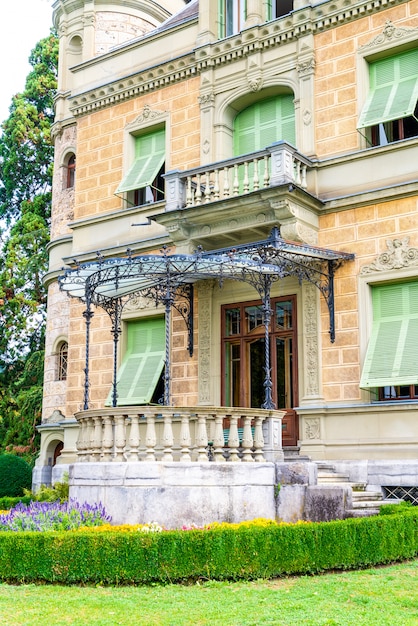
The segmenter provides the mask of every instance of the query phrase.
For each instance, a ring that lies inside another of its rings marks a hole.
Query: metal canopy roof
[[[221,283],[226,279],[242,281],[252,285],[259,293],[262,305],[266,335],[265,381],[266,397],[262,408],[274,408],[271,396],[271,386],[268,347],[268,336],[271,313],[270,308],[270,292],[272,283],[289,276],[314,284],[321,292],[327,303],[330,319],[330,342],[335,340],[334,310],[334,273],[343,262],[354,259],[353,254],[286,241],[280,237],[278,228],[274,228],[269,239],[240,245],[233,248],[210,251],[197,250],[194,254],[170,254],[169,248],[163,248],[160,254],[134,255],[128,249],[125,257],[103,259],[99,252],[97,260],[80,264],[74,259],[75,267],[67,270],[58,279],[61,290],[87,303],[84,315],[86,322],[86,375],[84,408],[88,409],[88,394],[89,326],[93,314],[92,305],[105,309],[111,317],[114,343],[114,363],[113,406],[117,404],[117,344],[121,329],[121,315],[124,305],[135,297],[143,296],[165,305],[166,329],[166,358],[164,404],[170,404],[170,313],[172,306],[178,310],[187,324],[189,341],[189,353],[193,354],[193,282],[206,279],[216,279]]]

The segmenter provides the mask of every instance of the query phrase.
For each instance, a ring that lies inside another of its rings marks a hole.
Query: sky
[[[27,74],[31,68],[28,62],[29,55],[38,41],[48,35],[52,24],[52,8],[53,0],[0,0],[2,5],[0,9],[0,58],[2,59],[0,101],[0,123],[8,118],[11,99],[14,94],[23,91]]]

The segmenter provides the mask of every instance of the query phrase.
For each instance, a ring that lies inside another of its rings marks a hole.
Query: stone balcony
[[[218,407],[131,406],[88,410],[75,414],[79,427],[77,450],[78,462],[107,463],[174,461],[191,463],[222,462],[271,462],[283,460],[281,429],[284,412],[276,410]],[[225,422],[230,426],[225,428]]]

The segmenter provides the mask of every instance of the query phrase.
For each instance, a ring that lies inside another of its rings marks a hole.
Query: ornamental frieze
[[[360,274],[364,275],[380,271],[399,269],[405,268],[413,266],[418,266],[418,248],[413,248],[408,246],[409,240],[409,236],[402,239],[387,240],[387,251],[384,252],[376,257],[375,261],[368,265],[362,267]]]

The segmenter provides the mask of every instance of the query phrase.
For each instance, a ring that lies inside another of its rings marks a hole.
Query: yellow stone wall
[[[152,109],[170,112],[171,149],[166,162],[166,170],[175,169],[185,169],[199,165],[200,147],[200,110],[198,102],[199,78],[194,78],[183,82],[99,111],[78,118],[77,175],[75,207],[75,220],[101,214],[105,212],[122,208],[122,199],[113,195],[123,176],[124,130],[126,125],[136,119],[146,105]]]
[[[368,43],[375,37],[381,33],[387,21],[392,21],[397,28],[417,28],[418,2],[409,2],[377,13],[316,35],[314,39],[315,51],[315,99],[316,121],[315,136],[317,156],[323,158],[343,153],[355,151],[361,147],[361,137],[356,128],[358,120],[359,109],[358,104],[360,78],[357,69],[357,54],[360,47]]]
[[[328,335],[329,318],[325,303],[321,301],[323,334],[322,347],[323,370],[322,374],[324,398],[328,402],[347,402],[360,400],[359,380],[360,376],[359,324],[365,321],[359,319],[359,274],[362,267],[374,261],[377,256],[387,250],[387,240],[409,237],[409,246],[418,248],[418,197],[410,197],[328,214],[320,217],[319,245],[339,250],[353,252],[356,260],[347,263],[337,271],[335,283],[335,305],[336,339],[334,344],[330,343]]]

